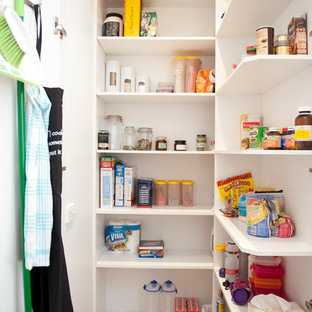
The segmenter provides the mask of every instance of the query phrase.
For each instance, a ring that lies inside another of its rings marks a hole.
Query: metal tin
[[[256,126],[258,127],[251,127],[250,129],[249,138],[249,148],[254,149],[262,149],[263,147],[263,140],[264,134],[268,129],[268,127],[260,127]]]
[[[272,26],[262,26],[256,29],[256,54],[258,55],[262,55],[273,54],[274,52],[274,27]]]
[[[109,131],[107,130],[99,130],[98,135],[98,149],[103,150],[108,150],[110,146],[109,143]]]

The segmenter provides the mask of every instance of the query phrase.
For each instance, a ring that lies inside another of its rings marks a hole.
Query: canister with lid
[[[205,134],[199,134],[198,136],[197,134],[196,147],[197,151],[204,151],[206,149],[207,143],[207,139]]]
[[[140,150],[152,150],[152,146],[153,136],[152,128],[144,127],[142,127],[138,129],[138,136],[137,149]]]
[[[102,27],[102,35],[105,36],[123,36],[123,18],[121,14],[115,13],[108,13]]]
[[[156,136],[155,146],[155,150],[160,151],[166,151],[167,149],[167,137],[158,136],[157,138]]]
[[[98,149],[101,150],[108,150],[109,148],[109,131],[107,130],[99,130],[98,135]]]
[[[292,48],[290,43],[289,36],[286,34],[281,34],[276,36],[274,42],[274,46],[275,54],[280,55],[291,55],[292,53]]]
[[[279,131],[279,128],[275,127],[271,127],[266,133],[266,140],[264,146],[265,149],[270,150],[276,150],[281,149],[281,135]]]
[[[181,56],[178,56],[173,58],[172,65],[173,80],[174,86],[174,91],[175,93],[179,93],[184,92],[185,88],[185,70],[186,58]]]
[[[167,203],[167,181],[163,180],[157,180],[155,181],[156,189],[156,206],[165,206]]]
[[[136,77],[136,92],[142,93],[146,92],[150,92],[150,77],[145,75],[141,75]]]
[[[183,180],[181,181],[182,197],[182,205],[185,206],[193,206],[194,204],[194,181],[190,180]]]
[[[125,126],[123,137],[123,150],[135,150],[136,148],[136,143],[137,141],[135,127],[131,126],[127,126],[126,128]]]
[[[180,181],[176,180],[169,180],[168,183],[168,205],[171,206],[179,206],[181,201],[181,186]]]
[[[121,70],[121,92],[135,92],[136,87],[135,84],[135,72],[133,68],[131,67],[122,67]]]
[[[176,151],[186,151],[187,149],[187,147],[186,140],[175,140],[174,149]]]
[[[273,54],[274,52],[274,27],[270,26],[262,26],[256,29],[256,54],[259,55],[264,55]]]
[[[196,85],[196,80],[197,74],[199,70],[201,65],[201,61],[199,58],[195,57],[187,57],[186,62],[186,75],[185,88],[185,92],[191,93],[195,93]]]
[[[296,117],[295,122],[295,146],[296,150],[311,150],[312,148],[312,120],[311,107],[309,106],[302,106],[298,109],[300,114]]]
[[[110,60],[106,61],[106,92],[120,92],[120,62],[116,60]]]
[[[122,116],[118,115],[109,115],[106,117],[109,131],[109,141],[110,149],[113,150],[120,150],[122,145]]]

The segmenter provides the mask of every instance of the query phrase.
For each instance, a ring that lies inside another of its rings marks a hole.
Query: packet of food
[[[196,92],[199,93],[212,93],[214,92],[215,80],[215,71],[212,69],[203,69],[198,72],[196,80]]]
[[[272,235],[277,237],[288,238],[294,236],[294,224],[291,218],[283,212],[281,212],[276,222],[275,223],[272,231]]]

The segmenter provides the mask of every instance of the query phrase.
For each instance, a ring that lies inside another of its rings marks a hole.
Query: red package
[[[178,297],[176,297],[175,300],[175,312],[187,312],[186,298]]]
[[[294,224],[291,218],[283,212],[281,212],[276,222],[275,223],[272,231],[272,235],[278,237],[284,238],[288,238],[294,236]]]

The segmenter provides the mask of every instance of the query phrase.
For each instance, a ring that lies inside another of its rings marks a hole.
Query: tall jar
[[[165,206],[167,203],[167,181],[163,180],[157,180],[155,181],[156,189],[156,206]]]
[[[111,150],[120,150],[122,146],[122,116],[118,115],[109,115],[106,117],[109,131],[109,145]]]
[[[152,150],[152,146],[153,136],[152,128],[143,127],[138,129],[138,134],[137,149],[139,150],[143,150],[147,151]]]
[[[186,62],[186,75],[185,88],[185,92],[190,93],[195,93],[196,84],[196,80],[197,74],[200,68],[201,64],[201,62],[199,58],[195,57],[187,57]]]
[[[180,93],[184,92],[185,86],[185,68],[186,58],[181,56],[178,56],[173,58],[172,65],[173,80],[174,86],[174,92],[176,93]]]
[[[125,126],[123,137],[123,150],[135,150],[136,148],[136,142],[137,138],[136,134],[135,127],[131,126],[127,126],[126,128]]]
[[[193,206],[194,204],[194,181],[190,180],[184,180],[181,182],[182,188],[182,205],[185,206]]]
[[[181,202],[181,186],[180,181],[176,180],[169,180],[168,183],[168,205],[171,206],[179,206]]]
[[[296,117],[295,122],[295,146],[296,150],[311,150],[312,148],[312,120],[311,107],[309,106],[302,106],[298,109],[300,114]]]

